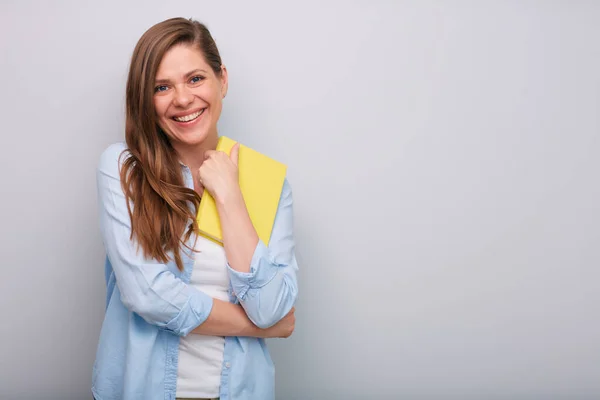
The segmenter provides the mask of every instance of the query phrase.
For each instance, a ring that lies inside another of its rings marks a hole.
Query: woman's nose
[[[176,89],[176,91],[174,101],[175,105],[179,107],[185,107],[192,103],[194,98],[193,95],[190,90],[185,86],[183,86]]]

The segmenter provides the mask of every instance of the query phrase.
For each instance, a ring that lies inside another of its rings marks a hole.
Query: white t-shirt
[[[177,387],[176,397],[189,398],[219,398],[220,383],[222,368],[224,345],[224,338],[220,336],[207,336],[191,333],[186,336],[180,338]],[[225,253],[223,247],[203,237],[199,237],[196,244],[195,262],[191,277],[190,284],[214,298],[221,300],[228,301],[229,276],[227,271]]]

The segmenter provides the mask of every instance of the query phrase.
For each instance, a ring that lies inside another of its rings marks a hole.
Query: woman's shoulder
[[[282,196],[284,197],[291,196],[292,194],[292,189],[291,185],[287,176],[284,178],[282,189]]]
[[[124,159],[122,156],[123,152],[128,148],[125,142],[115,142],[106,147],[103,151],[100,156],[99,161],[97,166],[98,172],[106,173],[114,176],[119,174],[120,167],[123,163]]]

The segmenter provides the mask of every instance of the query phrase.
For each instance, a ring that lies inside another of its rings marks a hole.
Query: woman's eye
[[[155,87],[155,93],[157,92],[161,92],[167,90],[167,86],[163,85],[162,85]]]
[[[204,79],[204,78],[200,76],[196,76],[191,79],[192,84],[193,83],[197,83]]]

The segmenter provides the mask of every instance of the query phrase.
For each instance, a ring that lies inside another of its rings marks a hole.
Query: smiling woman
[[[159,66],[155,83],[155,90],[154,103],[159,125],[169,137],[171,143],[177,152],[190,161],[196,159],[194,155],[206,149],[206,145],[210,144],[212,148],[216,147],[214,140],[217,136],[217,122],[221,113],[223,99],[227,90],[227,72],[225,67],[221,65],[211,68],[204,59],[203,55],[192,45],[184,44],[174,46],[166,52]]]
[[[101,231],[107,255],[106,262],[107,295],[106,309],[93,370],[93,394],[97,400],[211,399],[232,400],[274,400],[274,367],[264,340],[270,337],[290,337],[295,327],[294,306],[297,295],[297,266],[293,233],[291,187],[285,180],[269,245],[260,240],[251,222],[238,184],[237,147],[229,155],[215,150],[218,139],[217,125],[228,86],[228,76],[213,38],[205,26],[196,21],[176,17],[153,26],[141,37],[133,53],[126,91],[126,143],[113,144],[102,153],[97,173]],[[199,236],[195,215],[205,189],[215,199],[223,233],[223,247]]]

